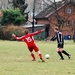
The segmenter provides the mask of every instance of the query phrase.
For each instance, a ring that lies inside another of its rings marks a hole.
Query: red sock
[[[42,58],[42,54],[40,52],[39,57]]]
[[[35,59],[35,57],[33,53],[31,53],[32,58]]]

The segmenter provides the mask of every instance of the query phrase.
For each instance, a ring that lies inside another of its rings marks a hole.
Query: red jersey
[[[30,33],[21,37],[19,37],[15,36],[14,38],[18,40],[22,40],[26,43],[28,47],[32,47],[30,46],[35,45],[34,39],[33,36],[38,34],[42,32],[42,30],[40,30],[33,33]]]

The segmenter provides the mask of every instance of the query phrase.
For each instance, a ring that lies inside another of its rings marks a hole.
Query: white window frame
[[[67,13],[70,14],[71,14],[72,10],[70,7],[68,8],[67,9]]]
[[[70,26],[71,24],[71,20],[67,20],[67,26]]]

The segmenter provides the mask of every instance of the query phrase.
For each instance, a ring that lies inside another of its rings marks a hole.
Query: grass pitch
[[[36,57],[36,61],[32,61],[32,59],[25,43],[24,42],[12,41],[0,41],[0,75],[75,75],[75,43],[72,42],[74,41],[65,41],[65,44],[64,49],[71,54],[71,59],[68,59],[67,56],[64,55],[65,60],[59,60],[60,57],[59,56],[56,52],[56,48],[57,44],[56,42],[43,42],[45,41],[40,42],[36,41],[37,44],[40,50],[43,55],[43,57],[45,60],[45,62],[39,62],[40,59],[39,58],[38,54],[34,52],[34,53]],[[50,54],[50,59],[45,59],[45,54]]]

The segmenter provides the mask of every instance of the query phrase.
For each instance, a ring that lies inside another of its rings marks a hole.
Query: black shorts
[[[63,48],[64,46],[63,42],[62,44],[58,44],[57,48]]]

